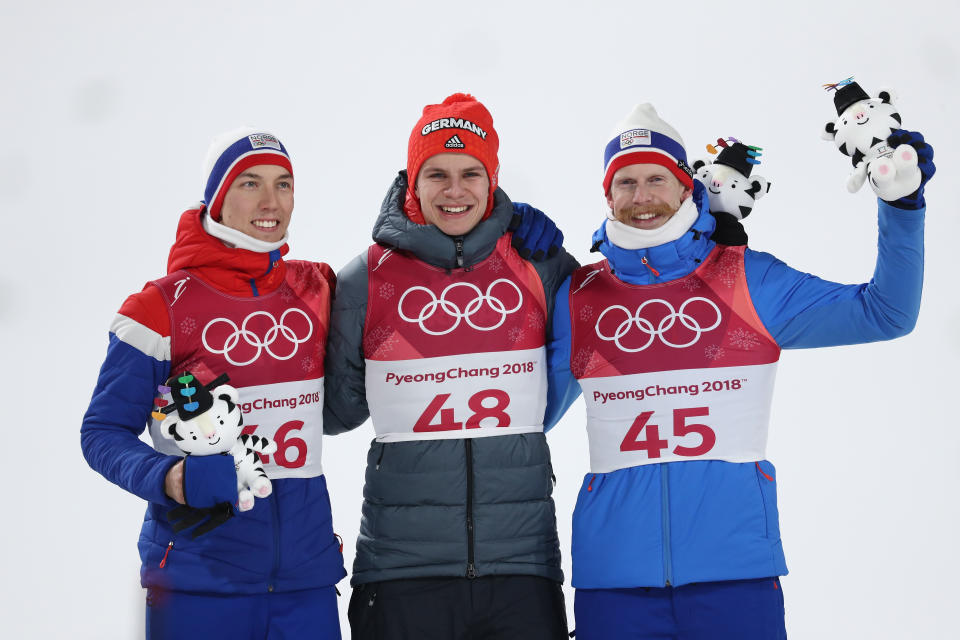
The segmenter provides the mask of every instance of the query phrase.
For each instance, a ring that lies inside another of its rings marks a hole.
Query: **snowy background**
[[[693,159],[716,137],[734,136],[764,148],[762,173],[774,186],[747,222],[751,246],[771,252],[793,266],[843,283],[869,280],[876,252],[876,208],[869,188],[851,196],[844,188],[850,162],[817,133],[836,112],[820,85],[854,75],[869,92],[887,84],[897,89],[905,126],[922,130],[935,147],[939,173],[928,190],[927,275],[920,321],[914,333],[896,342],[783,354],[768,452],[778,469],[782,533],[791,574],[783,580],[790,638],[955,638],[960,556],[957,551],[960,432],[956,410],[960,315],[954,256],[960,225],[953,191],[958,163],[956,120],[960,66],[957,5],[945,2],[799,3],[593,3],[456,2],[428,3],[170,2],[160,5],[113,1],[57,2],[0,0],[0,123],[0,210],[5,231],[0,238],[1,400],[11,419],[4,429],[4,524],[0,530],[0,619],[7,638],[137,638],[143,635],[144,594],[139,585],[136,543],[144,505],[91,471],[80,454],[78,429],[104,355],[109,323],[124,298],[163,273],[179,213],[202,194],[200,163],[212,135],[245,122],[274,130],[291,150],[297,181],[290,256],[325,261],[338,269],[369,244],[371,225],[396,170],[404,166],[407,137],[422,108],[455,91],[471,91],[491,109],[501,139],[501,183],[511,198],[536,204],[559,221],[577,258],[588,261],[589,235],[602,219],[602,150],[613,125],[638,102],[649,101],[679,130]],[[367,425],[348,435],[326,439],[324,463],[349,568],[358,527],[364,459],[372,429]],[[567,577],[571,512],[587,462],[582,400],[549,436],[558,480],[556,499]],[[348,581],[340,605],[345,639]],[[566,585],[571,627],[574,592]]]

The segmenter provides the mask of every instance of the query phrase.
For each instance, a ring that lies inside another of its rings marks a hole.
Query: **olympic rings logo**
[[[281,316],[279,322],[268,311],[257,311],[250,314],[244,319],[240,327],[230,320],[222,317],[211,320],[204,328],[201,337],[203,345],[212,354],[223,354],[226,360],[233,366],[246,366],[256,361],[264,350],[275,359],[283,361],[292,358],[296,353],[300,344],[304,343],[312,336],[313,326],[308,314],[298,308],[288,308]],[[233,331],[224,341],[222,347],[214,348],[207,342],[207,333],[209,329],[219,323],[226,323]],[[307,321],[308,329],[306,335],[302,338],[298,337],[294,330],[284,324],[290,313],[300,314]],[[249,345],[256,348],[256,352],[250,359],[240,362],[234,360],[230,354],[239,343],[241,338]],[[254,318],[262,315],[272,323],[262,339],[255,333],[247,328],[248,323]],[[281,335],[293,345],[291,353],[284,355],[279,355],[271,350],[271,346]]]
[[[397,309],[400,316],[406,322],[419,324],[421,330],[430,335],[438,336],[448,334],[457,328],[463,319],[472,328],[482,331],[492,331],[501,326],[509,315],[519,310],[523,302],[523,296],[518,286],[509,279],[501,278],[492,282],[484,292],[472,283],[458,282],[448,285],[441,293],[439,298],[428,288],[421,286],[415,286],[406,290],[400,298]],[[404,313],[404,301],[413,291],[423,291],[429,295],[430,299],[415,316],[411,317]],[[517,297],[516,305],[508,309],[502,300],[492,295],[493,288],[502,283],[508,285],[516,291]],[[462,311],[456,303],[446,299],[449,293],[459,287],[466,287],[476,295]],[[501,316],[494,326],[480,326],[473,321],[472,317],[485,305]],[[452,325],[441,331],[436,331],[427,327],[424,322],[435,315],[438,309],[448,317],[453,319]]]
[[[636,313],[632,315],[628,309],[620,304],[606,308],[599,316],[595,328],[597,336],[606,341],[613,341],[621,351],[632,353],[643,351],[650,346],[657,337],[668,347],[677,348],[689,347],[698,341],[702,333],[710,331],[718,327],[721,322],[721,312],[714,302],[704,297],[693,297],[686,300],[677,311],[668,301],[661,299],[651,299],[644,302],[637,308]],[[685,311],[689,304],[700,301],[712,307],[717,319],[709,326],[702,328],[696,319]],[[612,336],[603,335],[600,328],[601,321],[606,314],[614,310],[623,312],[626,318],[620,323]],[[681,344],[674,344],[663,335],[672,328],[678,320],[686,328],[695,333],[690,340]],[[645,344],[636,348],[624,347],[619,340],[628,333],[633,325],[649,336]],[[644,309],[651,304],[660,304],[667,308],[668,314],[661,319],[656,327],[651,321],[640,316]]]

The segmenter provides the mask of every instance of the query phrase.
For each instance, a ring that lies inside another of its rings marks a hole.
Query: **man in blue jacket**
[[[582,391],[586,401],[591,470],[584,479],[574,514],[572,554],[578,638],[772,639],[786,638],[780,576],[787,574],[778,525],[774,466],[764,458],[774,378],[780,350],[870,342],[902,336],[914,328],[920,301],[923,265],[924,184],[933,174],[932,151],[919,134],[895,131],[890,142],[907,142],[917,150],[924,179],[917,191],[894,202],[879,201],[879,253],[874,277],[869,283],[846,286],[794,270],[768,254],[713,241],[715,227],[703,185],[693,179],[680,135],[644,103],[618,125],[605,149],[604,187],[610,212],[592,240],[606,260],[578,269],[557,292],[549,360],[549,389],[555,405],[566,406]]]
[[[153,640],[195,638],[340,638],[336,584],[346,573],[334,531],[325,476],[321,465],[323,368],[333,277],[326,264],[284,259],[293,204],[293,168],[284,144],[268,132],[243,128],[217,137],[208,154],[204,202],[182,213],[166,276],[150,282],[124,302],[111,326],[106,356],[80,433],[83,455],[95,471],[148,503],[139,541],[142,585],[147,589],[146,637]],[[169,437],[185,437],[165,429],[150,415],[160,385],[189,369],[204,386],[225,372],[239,392],[239,402],[230,404],[230,413],[243,412],[244,433],[268,436],[279,448],[262,463],[273,484],[273,495],[256,498],[254,506],[199,537],[209,520],[181,532],[169,517],[190,509],[230,508],[238,501],[237,472],[232,455],[184,455]],[[138,438],[149,423],[153,447]]]

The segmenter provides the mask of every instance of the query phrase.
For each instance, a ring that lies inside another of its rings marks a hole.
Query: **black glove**
[[[167,519],[171,523],[173,532],[178,533],[197,525],[190,535],[192,540],[215,529],[229,520],[234,514],[233,506],[229,503],[224,502],[208,508],[196,508],[185,505],[176,506],[167,513]]]

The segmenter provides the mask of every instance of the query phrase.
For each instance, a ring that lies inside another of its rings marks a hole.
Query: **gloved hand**
[[[237,473],[233,456],[228,454],[218,454],[206,456],[187,455],[184,459],[183,481],[184,495],[187,506],[203,509],[213,507],[221,503],[236,504],[238,500]]]
[[[179,505],[168,512],[167,519],[172,525],[173,532],[178,533],[200,523],[191,533],[191,538],[195,539],[201,535],[205,534],[223,524],[234,515],[233,505],[224,502],[210,508],[195,508],[184,505]]]
[[[562,247],[563,241],[563,235],[552,220],[541,211],[525,203],[513,202],[514,215],[507,230],[513,231],[512,245],[524,259],[532,259],[538,261],[556,255]]]
[[[918,189],[914,192],[897,200],[889,202],[898,209],[914,210],[926,207],[923,195],[925,185],[935,173],[936,168],[933,162],[934,150],[925,140],[922,134],[901,129],[894,131],[888,138],[887,142],[893,148],[903,144],[907,144],[913,147],[917,153],[918,167],[921,173],[921,181]]]

